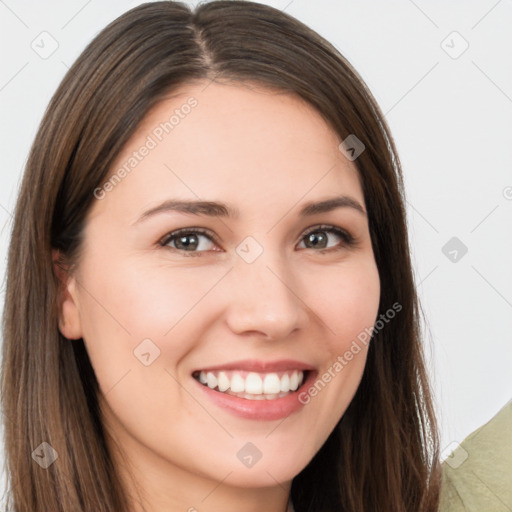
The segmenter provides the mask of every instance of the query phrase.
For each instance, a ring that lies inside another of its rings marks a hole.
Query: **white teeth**
[[[212,389],[214,389],[217,385],[218,381],[216,376],[213,373],[209,372],[208,372],[206,376],[207,380],[207,385]]]
[[[284,372],[280,378],[278,373],[259,374],[255,372],[251,372],[247,373],[245,379],[239,371],[229,371],[209,372],[201,371],[197,377],[200,382],[212,389],[216,389],[221,392],[226,392],[229,394],[236,394],[244,398],[260,400],[261,399],[273,399],[285,396],[290,392],[296,391],[302,383],[304,378],[304,372],[299,370]]]
[[[225,372],[220,372],[218,376],[218,385],[219,391],[223,392],[227,390],[230,386],[230,382]]]
[[[280,385],[281,383],[279,378],[276,373],[272,373],[266,375],[263,382],[263,392],[266,394],[276,394],[280,392]]]
[[[290,379],[290,389],[294,391],[298,388],[298,376],[297,371],[294,371],[291,376]]]
[[[286,392],[290,391],[290,379],[287,373],[281,378],[280,387],[281,392]]]
[[[235,373],[231,379],[231,383],[230,388],[232,392],[244,392],[245,390],[245,382],[243,378],[240,374],[236,373]]]
[[[245,392],[247,393],[260,395],[263,391],[263,382],[261,378],[258,374],[252,372],[247,375],[245,382]]]
[[[252,400],[264,400],[266,399],[264,395],[263,394],[259,394],[245,393],[245,397]]]

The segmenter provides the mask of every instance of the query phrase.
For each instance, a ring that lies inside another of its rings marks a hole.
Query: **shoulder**
[[[468,436],[443,463],[443,474],[439,512],[463,512],[467,511],[510,512],[512,508],[512,399],[488,422]]]

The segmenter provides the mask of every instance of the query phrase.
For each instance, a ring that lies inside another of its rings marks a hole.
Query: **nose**
[[[300,284],[298,279],[294,276],[289,264],[282,257],[270,255],[266,250],[255,262],[248,263],[239,258],[230,274],[229,279],[229,294],[226,315],[226,321],[232,332],[241,335],[251,335],[263,337],[270,340],[286,339],[295,331],[304,328],[309,317],[306,304],[299,288]]]

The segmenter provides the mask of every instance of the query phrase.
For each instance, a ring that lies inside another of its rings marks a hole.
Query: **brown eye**
[[[188,252],[202,252],[212,250],[211,246],[216,244],[207,232],[196,229],[181,229],[168,234],[162,241],[160,245],[176,250]]]
[[[318,226],[306,234],[302,239],[302,241],[307,249],[328,249],[343,246],[348,246],[353,245],[354,241],[353,237],[346,232],[333,226]]]
[[[304,238],[306,247],[311,248],[326,248],[328,241],[328,235],[324,232],[318,231],[309,234]]]
[[[196,250],[199,245],[199,239],[198,235],[194,234],[190,234],[188,235],[182,235],[178,237],[173,240],[176,248],[182,250]]]

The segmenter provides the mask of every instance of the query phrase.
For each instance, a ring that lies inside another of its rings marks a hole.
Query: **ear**
[[[53,269],[59,283],[58,301],[59,321],[59,329],[63,336],[68,339],[78,339],[82,338],[82,330],[79,309],[76,278],[70,274],[68,267],[63,262],[62,254],[57,250],[52,250]]]

